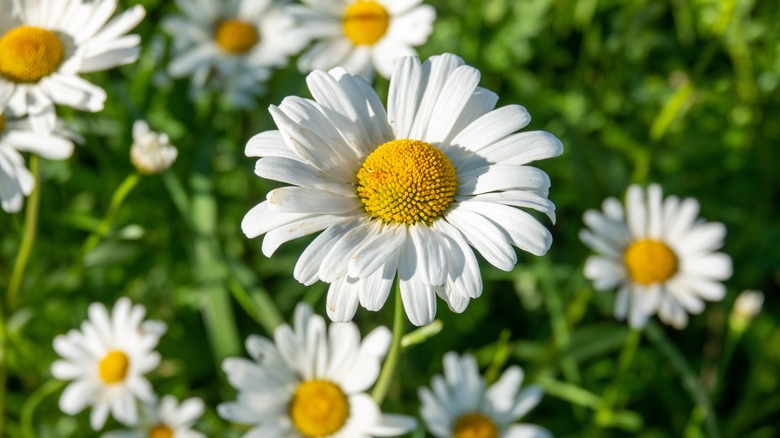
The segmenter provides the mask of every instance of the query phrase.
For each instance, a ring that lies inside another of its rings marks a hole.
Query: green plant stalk
[[[39,387],[30,395],[24,403],[20,415],[20,419],[22,431],[22,435],[26,438],[36,438],[34,426],[34,414],[37,408],[43,400],[63,387],[68,382],[52,379]]]
[[[40,177],[39,160],[37,156],[33,155],[30,160],[30,170],[33,175],[34,181],[34,188],[27,201],[27,207],[25,213],[23,234],[19,250],[10,279],[6,297],[6,315],[10,316],[17,305],[18,295],[20,290],[26,267],[37,233],[41,194],[40,185]]]
[[[645,329],[647,337],[658,349],[674,368],[680,376],[684,387],[691,397],[694,402],[702,411],[704,415],[704,423],[708,436],[712,438],[719,438],[719,434],[714,410],[706,392],[699,383],[698,379],[685,359],[672,343],[668,340],[662,330],[654,321],[650,321]]]
[[[82,248],[82,258],[95,248],[100,241],[108,235],[120,208],[126,198],[140,181],[141,175],[137,172],[133,172],[126,177],[113,193],[108,210],[98,226],[87,238]]]
[[[603,428],[612,425],[613,410],[619,407],[618,402],[622,397],[621,393],[624,388],[623,379],[632,363],[641,340],[641,331],[636,329],[632,329],[627,337],[622,350],[618,359],[618,366],[613,379],[610,384],[605,390],[600,404],[594,415],[593,431],[592,436],[598,436]]]
[[[400,356],[401,344],[405,329],[405,315],[400,290],[400,280],[397,280],[394,298],[394,306],[393,329],[392,339],[390,349],[384,363],[378,379],[372,393],[373,399],[380,407],[386,395],[393,376]]]
[[[40,183],[40,165],[38,157],[33,155],[30,160],[30,170],[34,179],[34,187],[27,201],[22,238],[10,279],[6,297],[6,306],[0,313],[0,437],[4,436],[5,424],[5,407],[8,367],[9,346],[6,322],[17,306],[18,297],[25,271],[37,233],[41,194]]]

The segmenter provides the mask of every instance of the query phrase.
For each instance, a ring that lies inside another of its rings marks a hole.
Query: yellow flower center
[[[228,19],[218,23],[215,32],[215,40],[222,50],[228,53],[237,55],[246,53],[254,47],[259,41],[259,35],[255,27],[248,23],[237,19]]]
[[[429,223],[442,214],[454,199],[458,183],[456,172],[446,155],[437,148],[422,141],[407,139],[389,141],[380,146],[367,157],[357,174],[357,191],[366,211],[374,218],[378,218],[387,223],[402,223],[410,225],[422,221]]]
[[[678,260],[675,254],[666,244],[653,240],[646,239],[633,242],[626,250],[624,256],[625,265],[632,280],[643,285],[649,285],[658,282],[663,282],[669,279],[677,272],[678,264]]]
[[[389,15],[386,9],[374,0],[358,0],[347,7],[343,20],[343,29],[346,36],[350,40],[356,45],[370,45],[375,43],[384,36],[389,25]]]
[[[51,31],[33,26],[19,26],[5,33],[0,39],[0,75],[11,82],[22,83],[34,83],[56,71],[63,61],[65,50],[63,43],[57,35]]]
[[[148,438],[173,438],[174,435],[172,429],[167,426],[163,424],[158,424],[149,429]]]
[[[117,350],[112,350],[99,362],[99,375],[104,382],[108,384],[113,384],[123,381],[128,370],[129,364],[129,360],[126,354]]]
[[[469,413],[463,415],[457,419],[453,427],[453,438],[498,438],[498,429],[491,419],[479,413]]]
[[[347,421],[349,414],[349,405],[347,397],[339,387],[329,381],[319,380],[311,380],[300,384],[292,398],[290,406],[290,416],[297,430],[306,437],[320,437],[330,435],[340,430]]]

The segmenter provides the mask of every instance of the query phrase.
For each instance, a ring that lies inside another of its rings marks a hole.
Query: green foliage
[[[440,302],[437,326],[409,335],[384,406],[387,411],[418,415],[417,388],[441,371],[445,351],[474,352],[492,380],[508,365],[519,365],[547,394],[525,421],[545,426],[557,436],[713,436],[768,437],[780,435],[780,348],[778,285],[780,281],[780,182],[778,170],[780,131],[780,2],[753,0],[429,0],[439,13],[433,36],[420,50],[421,58],[444,52],[456,53],[482,72],[481,85],[500,94],[499,105],[522,103],[534,118],[528,129],[548,130],[564,141],[565,155],[538,164],[552,179],[551,198],[558,205],[553,247],[544,258],[522,254],[514,272],[502,273],[483,262],[484,292],[463,314],[453,314]],[[88,413],[69,418],[56,407],[62,384],[51,381],[52,338],[80,325],[92,301],[111,304],[122,295],[147,306],[149,316],[165,321],[169,328],[159,347],[164,361],[150,377],[158,394],[202,397],[209,407],[198,428],[209,436],[239,436],[240,429],[216,417],[215,405],[234,396],[217,362],[227,355],[244,355],[243,340],[251,333],[268,336],[273,328],[290,318],[294,305],[303,299],[323,314],[326,284],[304,287],[291,277],[295,260],[310,239],[287,242],[270,261],[259,250],[260,240],[247,240],[239,228],[243,216],[274,185],[253,175],[254,160],[244,157],[244,144],[254,134],[274,127],[266,108],[289,95],[309,96],[303,76],[292,66],[276,72],[257,110],[247,112],[215,104],[216,95],[190,102],[185,81],[164,78],[169,46],[159,21],[174,9],[173,1],[143,0],[149,15],[139,29],[145,45],[139,63],[89,78],[108,91],[107,109],[98,114],[62,113],[86,138],[70,161],[41,161],[42,201],[38,234],[21,288],[19,308],[6,319],[8,377],[5,414],[10,437],[31,429],[35,436],[83,437],[88,429]],[[613,293],[595,293],[581,272],[587,251],[577,238],[583,212],[610,196],[621,196],[631,182],[660,182],[665,192],[700,200],[703,218],[727,224],[725,252],[733,257],[734,271],[725,301],[711,304],[681,332],[652,323],[640,338],[612,317]],[[154,130],[168,132],[180,158],[167,174],[142,178],[121,206],[107,234],[85,255],[81,250],[90,233],[98,232],[115,190],[133,170],[129,160],[132,121],[146,118]],[[732,356],[721,355],[727,338],[727,315],[738,292],[749,287],[767,292],[764,310],[738,341]],[[21,242],[24,213],[0,215],[0,284],[5,290]],[[359,309],[356,319],[362,331],[392,322],[392,305],[375,314]],[[384,101],[387,82],[380,79],[376,85]]]

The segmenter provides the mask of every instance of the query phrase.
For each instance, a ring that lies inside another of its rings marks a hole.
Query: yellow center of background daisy
[[[454,199],[458,183],[456,172],[446,155],[438,149],[427,143],[418,140],[403,139],[387,142],[380,146],[367,157],[357,174],[357,191],[366,211],[374,218],[378,218],[387,223],[414,224],[421,221],[429,223],[442,214]]]
[[[345,12],[343,20],[343,29],[346,37],[356,45],[370,45],[375,43],[384,36],[389,24],[389,15],[387,11],[383,6],[376,2],[371,0],[365,1],[359,0],[348,6]]]
[[[292,398],[290,406],[290,416],[296,429],[303,435],[307,437],[320,437],[330,435],[340,430],[344,425],[349,415],[349,404],[346,396],[338,386],[328,381],[320,380],[311,380],[300,384]]]
[[[112,350],[99,362],[99,375],[104,382],[108,384],[113,384],[123,381],[127,373],[129,366],[129,360],[126,354],[117,350]]]
[[[5,128],[5,118],[1,113],[0,115],[0,134],[2,134]]]
[[[215,40],[220,47],[226,52],[232,54],[244,54],[253,48],[259,42],[259,36],[257,31],[253,25],[240,20],[232,19],[228,19],[218,23],[215,33]]]
[[[163,424],[158,424],[149,429],[148,438],[173,438],[173,431],[167,426]]]
[[[632,280],[643,285],[649,285],[658,282],[663,282],[669,279],[677,272],[678,262],[676,255],[666,244],[653,240],[646,239],[633,242],[626,250],[624,256],[625,265]]]
[[[453,427],[453,438],[498,438],[498,430],[494,423],[487,417],[478,413],[470,413],[462,416],[457,419]]]
[[[56,34],[48,30],[30,26],[19,26],[5,33],[0,40],[0,75],[11,82],[22,83],[34,83],[56,71],[63,61],[65,49],[63,43]]]

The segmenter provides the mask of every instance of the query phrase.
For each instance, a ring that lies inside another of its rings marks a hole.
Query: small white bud
[[[130,153],[132,163],[140,173],[151,175],[159,173],[169,168],[176,159],[178,154],[177,148],[170,144],[167,134],[154,132],[150,130],[148,124],[142,120],[136,120],[133,126],[133,142]]]

